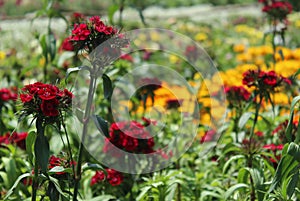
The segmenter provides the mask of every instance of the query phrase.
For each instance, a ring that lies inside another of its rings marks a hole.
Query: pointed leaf
[[[111,96],[113,91],[112,84],[112,83],[109,77],[105,74],[102,75],[103,82],[104,96],[106,99],[110,99]]]
[[[229,200],[229,198],[232,194],[233,195],[234,192],[242,188],[246,188],[250,187],[248,185],[243,183],[238,183],[240,184],[235,184],[235,185],[230,187],[225,193],[224,198],[225,196],[225,200]]]
[[[4,200],[8,199],[15,189],[21,180],[27,177],[31,176],[31,174],[29,173],[25,173],[21,175],[17,178],[17,179],[14,184],[8,191],[4,199]]]
[[[26,143],[25,141],[26,147],[26,152],[28,156],[30,163],[33,164],[34,148],[34,143],[36,139],[36,132],[34,131],[30,131],[32,132],[29,132],[26,138]]]
[[[239,120],[238,125],[239,128],[243,128],[252,115],[254,113],[250,112],[247,112],[243,114]]]
[[[48,163],[50,154],[49,145],[47,138],[43,135],[42,134],[38,134],[36,138],[35,145],[34,144],[35,157],[39,166],[40,166],[43,173],[46,173],[48,168]]]
[[[65,82],[67,82],[67,80],[70,74],[77,71],[84,70],[88,70],[90,73],[91,71],[90,67],[86,66],[78,66],[80,67],[68,68],[66,73]]]
[[[99,131],[107,137],[109,137],[109,135],[108,122],[102,118],[98,115],[93,115],[92,118],[93,118],[97,128],[98,128]]]

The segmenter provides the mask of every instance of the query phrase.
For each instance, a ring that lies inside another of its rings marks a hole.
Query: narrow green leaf
[[[7,200],[12,194],[14,190],[22,179],[28,177],[32,175],[29,173],[25,173],[21,175],[17,178],[17,179],[13,185],[8,191],[4,199],[5,200]]]
[[[28,156],[30,162],[33,166],[34,147],[34,143],[36,139],[36,132],[34,131],[30,131],[32,132],[29,132],[26,138],[26,143],[25,141],[26,147],[26,152]]]
[[[40,166],[43,173],[46,173],[48,168],[48,164],[50,153],[48,139],[43,135],[42,134],[38,134],[36,138],[36,139],[34,147],[35,157],[39,166]]]
[[[90,201],[108,201],[116,199],[116,197],[112,195],[101,195],[96,197],[95,197],[91,199],[88,200]]]
[[[224,165],[223,169],[223,173],[227,173],[226,172],[229,166],[232,162],[240,159],[244,159],[246,157],[243,155],[238,155],[231,157]]]
[[[292,134],[293,122],[294,112],[296,104],[300,101],[300,96],[295,97],[292,101],[290,111],[290,115],[286,131],[286,135],[288,142],[292,142]],[[300,137],[297,138],[300,139]]]
[[[60,185],[57,179],[51,176],[49,176],[50,181],[52,182],[57,190],[62,196],[66,198],[66,195],[65,194],[60,187]]]
[[[247,112],[243,114],[239,120],[238,125],[239,128],[243,128],[247,122],[251,117],[253,113],[251,112]]]
[[[71,73],[76,72],[82,70],[88,70],[90,73],[91,71],[90,67],[86,66],[78,66],[80,67],[68,68],[66,73],[65,82],[67,82],[67,80]]]
[[[250,187],[248,185],[243,183],[238,183],[240,184],[235,184],[235,185],[230,187],[225,193],[224,198],[225,196],[225,200],[229,200],[229,197],[233,195],[234,192],[242,188],[246,188]]]
[[[143,187],[141,190],[141,192],[136,199],[138,201],[143,200],[145,196],[146,196],[148,192],[151,188],[151,186],[145,186],[147,187]]]
[[[54,59],[56,54],[56,40],[52,32],[50,32],[47,36],[47,50],[48,48],[47,52],[49,53],[50,57],[50,59],[51,63]]]
[[[105,169],[100,165],[99,164],[85,163],[82,167],[82,171],[91,170],[100,170],[105,171]]]
[[[9,186],[7,187],[11,187],[12,186],[14,181],[17,177],[17,168],[15,160],[13,158],[3,157],[2,156],[2,161],[6,172],[9,179]]]
[[[114,5],[109,6],[108,11],[108,19],[110,24],[114,24],[113,18],[116,11],[118,11],[119,7],[120,6],[116,4],[112,4]]]
[[[112,83],[109,77],[105,74],[102,75],[103,82],[104,96],[106,99],[110,99],[111,96],[113,91],[112,84]]]
[[[96,126],[101,133],[105,135],[103,136],[109,137],[109,135],[108,122],[99,116],[97,115],[93,115],[92,117],[96,125]]]

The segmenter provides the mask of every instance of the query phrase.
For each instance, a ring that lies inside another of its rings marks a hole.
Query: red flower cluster
[[[15,144],[20,148],[24,150],[26,149],[26,146],[25,141],[28,134],[27,132],[23,132],[17,133],[18,132],[13,132],[10,136],[10,133],[6,133],[5,135],[1,136],[0,137],[0,144]]]
[[[216,133],[217,132],[213,129],[209,129],[211,130],[206,131],[204,135],[201,139],[200,142],[201,144],[205,142],[209,142],[213,140]]]
[[[44,117],[55,117],[59,115],[61,111],[69,109],[71,105],[73,94],[66,89],[62,90],[55,86],[54,85],[46,84],[39,82],[35,82],[37,83],[27,85],[22,88],[23,93],[19,95],[23,105],[23,112],[27,114],[31,114]]]
[[[123,180],[123,174],[113,169],[111,169],[107,168],[106,171],[107,174],[106,174],[102,171],[96,171],[95,175],[92,177],[91,182],[91,186],[95,185],[97,183],[102,182],[106,180],[108,181],[111,186],[116,186],[121,184]]]
[[[117,34],[117,30],[110,26],[105,25],[103,21],[101,20],[99,16],[94,16],[86,20],[82,20],[76,21],[79,23],[75,23],[72,31],[72,35],[70,37],[70,41],[74,43],[73,44],[76,50],[82,50],[84,49],[88,51],[88,52],[92,52],[96,47],[105,41]],[[81,15],[80,18],[82,17]]]
[[[74,50],[74,46],[73,45],[70,41],[70,40],[69,36],[68,38],[66,38],[63,40],[61,45],[59,49],[60,53],[62,51],[72,51]]]
[[[272,132],[273,135],[277,135],[279,139],[282,143],[286,143],[287,142],[286,135],[286,131],[288,124],[288,120],[287,120],[283,122],[278,125]],[[294,140],[296,136],[297,131],[298,123],[297,121],[294,121],[292,127],[292,139]]]
[[[66,159],[62,158],[56,157],[53,155],[51,155],[49,159],[49,163],[48,168],[49,170],[57,166],[64,167],[64,168],[68,168],[72,166],[74,163],[75,165],[75,161],[68,162]],[[65,172],[56,172],[57,175],[61,175],[65,174]]]
[[[138,122],[134,121],[130,121],[132,122],[121,122],[113,123],[110,128],[109,138],[106,138],[105,144],[103,148],[104,153],[109,153],[113,154],[113,146],[116,146],[121,149],[127,152],[134,153],[151,153],[154,151],[153,148],[155,143],[153,138],[148,131],[145,130],[143,125]],[[149,123],[149,121],[145,121],[145,123]]]
[[[13,101],[17,100],[18,95],[11,90],[7,88],[3,88],[1,89],[0,90],[0,104],[1,106],[1,102],[6,102],[10,100],[14,100]]]
[[[270,3],[268,0],[259,0],[259,2],[264,4],[264,6],[262,9],[262,11],[267,13],[270,16],[274,18],[280,19],[281,20],[286,19],[287,15],[291,13],[293,9],[292,5],[288,2],[284,1],[276,1],[272,0]]]
[[[263,148],[272,152],[273,152],[274,158],[273,157],[269,157],[270,162],[272,163],[275,168],[276,168],[281,157],[281,153],[278,153],[278,151],[281,151],[283,149],[284,145],[282,144],[277,145],[273,144],[266,144],[268,145],[264,145]]]
[[[225,87],[224,92],[225,90],[226,97],[229,102],[230,106],[234,106],[239,105],[244,101],[248,101],[250,99],[251,93],[246,90],[243,86],[232,86],[230,87]]]
[[[291,85],[291,80],[282,76],[276,74],[276,72],[272,71],[267,72],[259,70],[248,70],[243,74],[243,78],[242,82],[243,84],[249,86],[247,87],[251,87],[253,86],[261,90],[272,91],[274,91],[276,87],[278,87],[282,85],[282,83],[286,83],[287,85]]]

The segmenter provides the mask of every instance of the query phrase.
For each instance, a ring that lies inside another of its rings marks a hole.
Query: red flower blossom
[[[210,130],[207,131],[207,133],[206,131],[203,137],[201,138],[200,143],[208,142],[212,141],[216,133],[217,132],[213,129]]]
[[[145,130],[143,125],[138,122],[134,121],[130,121],[132,122],[119,122],[113,123],[110,127],[110,131],[109,133],[110,137],[106,139],[103,149],[104,153],[109,153],[114,156],[117,157],[116,153],[114,152],[113,145],[127,152],[136,153],[149,153],[153,152],[153,148],[155,143],[153,138],[148,131]],[[149,121],[147,122],[145,122],[145,123],[149,125]]]
[[[57,87],[53,85],[40,83],[41,82],[35,82],[37,83],[27,85],[22,88],[23,93],[20,94],[20,98],[23,104],[23,112],[26,112],[26,114],[41,115],[45,117],[54,117],[59,115],[61,110],[62,111],[68,110],[71,105],[73,94],[66,89],[61,90]]]
[[[74,29],[72,31],[72,36],[70,38],[71,40],[78,41],[86,40],[87,39],[91,32],[88,28],[86,24],[80,24],[78,25],[74,25]]]
[[[41,105],[41,109],[44,115],[47,116],[58,116],[59,112],[57,108],[58,104],[59,106],[59,101],[56,99],[52,99],[50,100],[43,100]]]
[[[129,54],[124,54],[120,56],[120,59],[125,60],[131,62],[133,62],[133,59],[131,55]]]
[[[113,169],[111,169],[107,168],[106,171],[107,175],[102,171],[96,171],[95,175],[92,177],[91,182],[91,186],[92,186],[100,182],[107,180],[108,182],[111,186],[115,186],[120,185],[123,181],[123,175],[119,172]]]
[[[234,86],[230,87],[225,87],[225,93],[228,100],[233,103],[233,102],[248,101],[250,98],[251,94],[242,86]]]
[[[6,102],[10,100],[16,100],[17,98],[17,94],[15,93],[11,90],[7,88],[3,88],[1,89],[0,90],[0,102],[3,101],[1,102]]]
[[[6,135],[0,136],[0,144],[14,144],[18,146],[20,148],[24,150],[26,149],[26,146],[25,141],[28,134],[27,132],[22,132],[18,133],[16,132],[11,133],[13,134],[8,133],[4,134]]]
[[[70,41],[70,37],[68,37],[64,39],[59,49],[59,51],[72,51],[74,50],[74,46],[73,45]]]

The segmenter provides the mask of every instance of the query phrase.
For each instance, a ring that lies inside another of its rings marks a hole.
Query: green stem
[[[75,167],[73,161],[74,161],[73,159],[72,152],[69,139],[65,124],[63,123],[62,125],[64,129],[64,131],[66,135],[68,149],[70,161],[72,165],[73,176],[74,175],[75,177]]]
[[[37,192],[39,184],[38,177],[39,171],[38,166],[38,162],[36,158],[35,157],[34,168],[34,176],[32,184],[32,196],[31,201],[36,201]],[[37,135],[43,135],[44,133],[43,120],[39,118],[38,119],[37,117],[36,122]]]
[[[83,124],[83,129],[81,139],[81,141],[79,149],[79,153],[77,163],[77,167],[75,176],[74,189],[73,201],[77,201],[77,197],[79,188],[79,184],[81,179],[81,169],[83,152],[84,148],[84,144],[86,136],[88,129],[88,123],[90,119],[91,106],[92,104],[93,98],[95,91],[96,81],[97,77],[96,76],[95,77],[96,73],[94,75],[91,71],[90,77],[91,77],[88,94],[88,98],[84,115]]]

